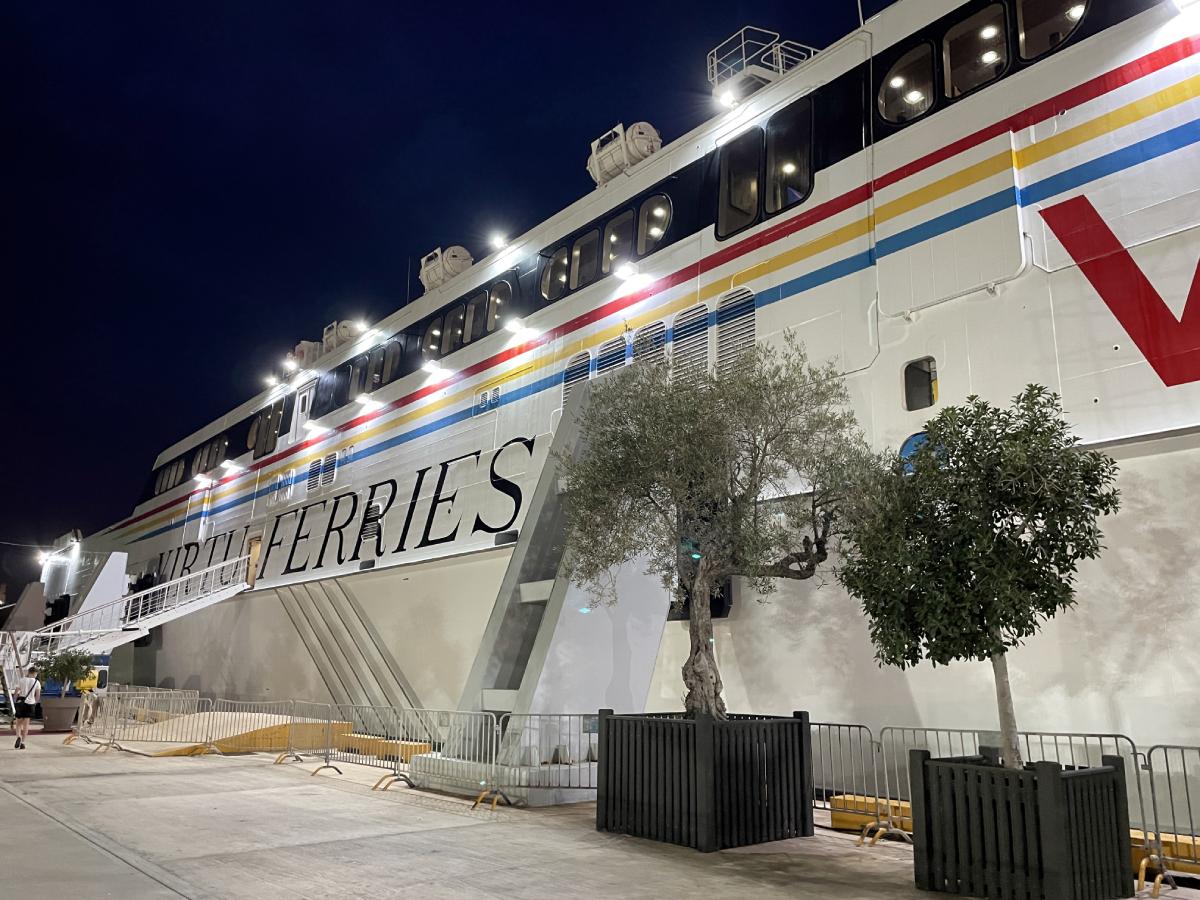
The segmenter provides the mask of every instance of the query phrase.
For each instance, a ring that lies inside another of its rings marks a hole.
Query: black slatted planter
[[[929,891],[1008,900],[1106,900],[1134,896],[1130,866],[1130,838],[1124,764],[1119,756],[1104,756],[1099,767],[1064,769],[1057,763],[1039,762],[1020,770],[1004,769],[987,756],[933,759],[927,750],[911,750],[910,759],[916,887]]]
[[[704,715],[693,719],[683,714],[616,715],[610,710],[600,710],[597,798],[597,829],[688,846],[705,852],[813,834],[810,731],[808,712],[796,712],[793,717],[733,716],[721,722]]]

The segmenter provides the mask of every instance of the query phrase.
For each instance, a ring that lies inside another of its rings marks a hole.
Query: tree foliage
[[[761,596],[773,592],[776,578],[810,578],[826,560],[846,488],[867,455],[838,373],[831,365],[810,366],[802,346],[789,336],[782,348],[755,347],[724,375],[672,372],[667,366],[639,362],[619,374],[593,381],[590,402],[579,412],[583,446],[559,460],[570,493],[566,507],[567,568],[570,579],[612,602],[615,568],[642,557],[649,573],[658,575],[680,604],[690,595],[692,651],[684,670],[688,710],[724,715],[720,679],[712,652],[708,599],[729,576],[743,576]]]
[[[956,660],[991,660],[996,668],[1001,722],[1008,749],[1017,746],[1003,654],[1037,632],[1044,622],[1075,603],[1075,574],[1079,561],[1097,557],[1102,548],[1099,517],[1119,509],[1115,462],[1103,452],[1082,449],[1062,414],[1059,398],[1042,386],[1030,385],[1006,408],[998,408],[972,395],[963,406],[947,407],[926,424],[927,441],[908,459],[891,458],[874,469],[846,515],[839,580],[850,593],[861,600],[879,662],[904,668],[926,659],[940,665]]]

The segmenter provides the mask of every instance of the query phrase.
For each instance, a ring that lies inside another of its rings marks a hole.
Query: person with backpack
[[[14,688],[15,710],[14,727],[16,735],[15,749],[21,750],[26,749],[25,743],[36,706],[40,703],[42,686],[37,677],[37,668],[32,666],[28,669],[26,677],[20,678]]]

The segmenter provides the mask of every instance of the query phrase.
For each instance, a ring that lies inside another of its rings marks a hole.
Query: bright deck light
[[[504,324],[505,329],[513,333],[518,333],[523,330],[524,326],[522,319],[518,317],[513,317],[506,321],[505,326]]]
[[[200,489],[206,489],[212,486],[213,480],[207,476],[202,474],[200,475],[196,475],[194,479]]]
[[[226,470],[227,472],[232,473],[243,471],[243,467],[239,465],[231,460],[226,459],[220,463],[220,467]]]
[[[427,360],[422,366],[422,370],[432,375],[437,375],[445,371],[435,360]]]
[[[489,238],[489,244],[494,251],[502,250],[507,246],[508,242],[505,236],[499,233],[493,233]]]
[[[628,280],[638,274],[637,267],[629,263],[624,263],[616,269],[615,273],[616,277],[622,280]]]
[[[298,368],[298,364],[295,359],[288,357],[283,362],[283,368],[289,372],[293,372]]]
[[[50,558],[50,554],[44,551],[43,551],[38,554],[38,564],[44,565],[48,562]]]
[[[724,90],[719,97],[719,102],[725,107],[730,108],[734,106],[736,102],[736,98],[731,90]]]
[[[268,375],[264,380],[266,384],[270,387],[276,386],[279,382],[277,377],[273,375]]]
[[[315,436],[327,433],[329,429],[310,420],[304,423],[303,428]]]
[[[357,320],[354,324],[354,328],[359,334],[363,334],[368,331],[369,327],[367,322],[363,320]]]

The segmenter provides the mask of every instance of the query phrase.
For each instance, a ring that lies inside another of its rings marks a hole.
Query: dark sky
[[[318,338],[326,322],[361,316],[377,319],[404,304],[409,261],[439,245],[463,243],[479,258],[493,228],[517,235],[593,188],[584,166],[591,140],[619,121],[649,120],[669,142],[714,113],[704,69],[706,50],[745,24],[759,24],[806,43],[825,46],[858,24],[854,2],[551,4],[453,4],[133,0],[129,2],[5,3],[0,11],[0,154],[4,188],[0,269],[4,314],[0,541],[43,544],[72,527],[88,533],[129,514],[158,451],[257,393],[266,369],[298,340]],[[15,588],[36,574],[33,550],[0,545],[0,579]]]

